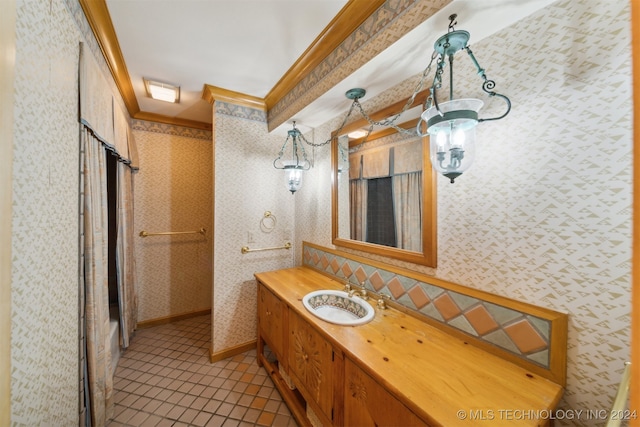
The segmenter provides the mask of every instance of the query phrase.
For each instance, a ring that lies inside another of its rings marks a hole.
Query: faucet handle
[[[365,287],[363,286],[360,292],[360,298],[366,301],[367,300],[369,299],[368,293]]]
[[[346,281],[344,287],[344,291],[346,292],[350,292],[352,288],[351,289],[351,285],[349,281]]]
[[[386,294],[379,294],[380,297],[377,302],[377,307],[382,310],[384,310],[388,308],[385,299],[391,300],[391,296]]]

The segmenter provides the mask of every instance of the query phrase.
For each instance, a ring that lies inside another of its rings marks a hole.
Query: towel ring
[[[276,217],[269,211],[265,211],[264,215],[260,222],[260,227],[263,232],[268,233],[272,232],[275,228],[277,223]]]

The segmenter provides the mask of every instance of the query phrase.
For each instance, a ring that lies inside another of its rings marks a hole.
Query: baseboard
[[[257,340],[252,340],[252,341],[222,350],[223,351],[213,352],[213,347],[210,347],[210,362],[213,363],[217,361],[243,353],[252,349],[256,348]]]
[[[167,324],[191,318],[211,314],[211,309],[202,310],[175,315],[174,315],[143,321],[137,323],[137,329],[142,329],[160,325]]]

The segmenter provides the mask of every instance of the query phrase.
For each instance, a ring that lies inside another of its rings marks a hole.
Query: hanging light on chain
[[[451,183],[471,166],[475,156],[475,128],[478,123],[485,121],[502,119],[510,112],[511,104],[509,98],[492,90],[495,86],[495,82],[487,78],[485,71],[479,64],[468,45],[470,34],[466,31],[453,29],[458,15],[454,14],[449,17],[450,21],[448,32],[437,40],[434,46],[434,51],[438,54],[437,67],[431,88],[427,108],[422,114],[416,129],[419,136],[430,135],[430,156],[433,167],[440,173],[449,178]],[[482,89],[491,97],[497,96],[505,101],[507,107],[505,112],[501,116],[490,118],[479,118],[478,113],[484,104],[482,100],[470,98],[454,99],[453,67],[454,63],[454,55],[461,50],[465,50],[471,59],[483,81]],[[438,103],[438,91],[442,86],[442,78],[447,58],[449,63],[449,102]],[[427,123],[427,134],[422,134],[422,122]]]
[[[288,136],[278,154],[278,157],[274,160],[273,164],[276,169],[281,169],[285,171],[285,183],[288,190],[293,194],[301,188],[303,179],[303,172],[310,169],[310,165],[303,144],[301,143],[304,138],[300,132],[296,127],[294,120],[292,129],[288,131]],[[287,160],[282,159],[285,154],[286,146],[291,139],[291,157]]]

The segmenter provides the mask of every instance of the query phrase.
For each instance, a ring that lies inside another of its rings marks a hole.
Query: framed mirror
[[[436,173],[430,164],[428,137],[407,135],[392,128],[373,129],[368,137],[354,135],[356,131],[369,129],[369,123],[363,118],[341,128],[339,135],[336,130],[332,135],[332,241],[334,245],[436,268],[437,256]],[[428,90],[418,94],[410,108],[403,114],[401,127],[415,130]],[[379,121],[399,113],[409,100],[404,100],[369,115],[372,120]]]

